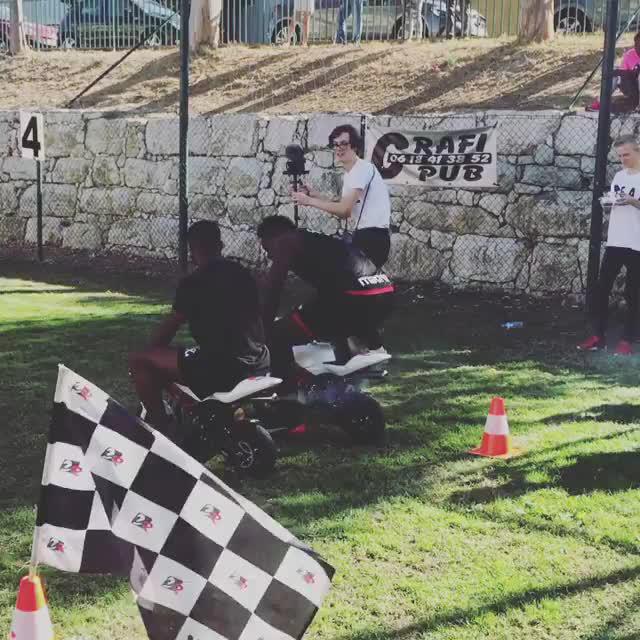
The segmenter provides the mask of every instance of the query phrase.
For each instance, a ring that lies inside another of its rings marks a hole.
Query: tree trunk
[[[11,19],[9,43],[9,49],[11,54],[16,55],[24,53],[26,50],[26,42],[24,30],[22,0],[13,0],[11,4]]]
[[[548,41],[554,37],[554,4],[553,0],[523,0],[520,13],[519,36],[520,41],[525,42],[534,42]]]
[[[197,51],[200,46],[204,44],[214,47],[218,47],[220,39],[220,22],[222,7],[222,0],[192,0],[189,30],[190,28],[190,44],[192,51]]]

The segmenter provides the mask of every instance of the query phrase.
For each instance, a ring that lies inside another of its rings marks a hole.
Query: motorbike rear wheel
[[[380,445],[384,444],[386,434],[384,413],[379,403],[370,395],[360,392],[350,393],[345,397],[338,408],[337,418],[336,422],[351,438],[356,444],[369,444]]]

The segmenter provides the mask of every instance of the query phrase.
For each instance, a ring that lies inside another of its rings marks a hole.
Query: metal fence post
[[[608,0],[607,23],[607,28],[605,32],[604,53],[600,94],[600,107],[599,111],[596,150],[596,162],[592,198],[589,253],[587,273],[587,309],[592,309],[592,302],[599,271],[600,257],[600,250],[602,238],[602,209],[599,199],[602,195],[605,188],[608,150],[609,146],[612,79],[613,68],[615,61],[615,50],[618,15],[618,0]]]
[[[36,194],[37,216],[37,254],[39,263],[43,261],[43,211],[42,188],[42,172],[41,168],[42,164],[39,160],[36,160]]]
[[[187,230],[188,226],[188,152],[189,106],[189,32],[190,0],[181,0],[180,31],[180,96],[179,133],[179,255],[179,264],[182,272],[186,273],[188,266]]]

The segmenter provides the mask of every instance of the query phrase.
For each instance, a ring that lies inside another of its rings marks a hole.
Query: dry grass
[[[548,44],[520,46],[511,39],[496,39],[411,43],[368,43],[362,46],[315,45],[308,48],[249,47],[235,46],[200,53],[193,60],[191,69],[191,108],[195,113],[262,112],[281,113],[358,111],[393,114],[489,108],[506,109],[566,108],[584,79],[598,62],[602,48],[602,34],[585,37],[560,37]],[[57,52],[34,53],[22,60],[0,59],[0,108],[62,107],[119,57],[123,52]],[[177,112],[179,83],[179,52],[165,49],[160,51],[142,50],[135,53],[77,103],[76,107],[144,112]],[[584,106],[599,93],[598,73],[577,106]],[[630,44],[630,35],[619,42],[619,54]]]

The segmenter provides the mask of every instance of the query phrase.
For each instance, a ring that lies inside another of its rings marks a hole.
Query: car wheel
[[[149,37],[144,43],[145,47],[151,48],[155,48],[160,47],[162,43],[160,35],[157,33],[155,33]]]
[[[291,29],[289,24],[283,22],[278,25],[272,34],[272,43],[278,45],[283,45],[288,44],[292,46],[298,44],[301,38],[300,31],[298,27]]]
[[[60,48],[67,49],[73,49],[77,47],[77,44],[75,38],[71,36],[63,36],[65,37],[61,38],[60,44]]]
[[[592,31],[592,26],[590,21],[583,12],[575,9],[564,9],[554,15],[554,25],[555,31],[567,34],[583,33]]]
[[[402,19],[399,19],[396,23],[392,31],[392,39],[404,40],[405,34],[404,23]],[[428,29],[423,19],[421,19],[420,23],[411,35],[412,38],[417,38],[421,32],[423,37],[428,37]]]

